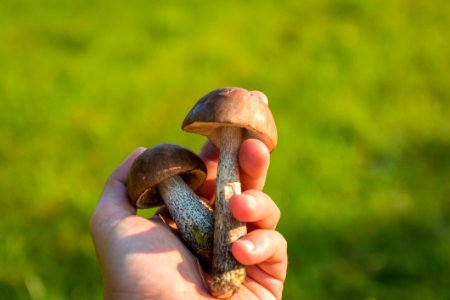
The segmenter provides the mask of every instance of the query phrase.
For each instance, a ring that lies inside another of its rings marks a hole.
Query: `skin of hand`
[[[136,157],[146,149],[138,148],[109,176],[90,223],[91,233],[103,277],[105,299],[214,299],[207,290],[208,274],[203,274],[197,261],[169,226],[158,215],[148,219],[136,215],[136,209],[128,202],[127,189],[127,179],[129,168]],[[262,192],[265,181],[270,159],[268,150],[263,143],[257,140],[249,139],[242,143],[239,156],[242,190],[243,194],[233,196],[230,201],[230,209],[235,218],[248,224],[248,233],[232,245],[232,252],[235,258],[246,267],[247,277],[239,291],[231,299],[281,299],[287,268],[287,243],[283,236],[275,230],[280,217],[280,211],[271,198]],[[215,189],[215,176],[217,168],[218,150],[208,141],[199,153],[208,168],[208,177],[204,184],[196,191],[203,199],[212,200]]]

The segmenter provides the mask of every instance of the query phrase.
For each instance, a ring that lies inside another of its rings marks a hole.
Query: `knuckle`
[[[288,245],[287,241],[283,235],[279,232],[278,231],[274,231],[275,238],[275,242],[279,245],[282,250],[287,253],[287,249]]]
[[[277,225],[279,220],[280,220],[281,216],[281,211],[278,206],[275,205],[275,214],[274,212],[276,219],[276,220]]]

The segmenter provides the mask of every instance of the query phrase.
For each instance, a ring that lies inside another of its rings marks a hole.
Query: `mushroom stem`
[[[221,142],[217,176],[215,210],[214,215],[215,219],[213,257],[212,264],[212,277],[210,286],[211,292],[214,296],[220,299],[230,298],[237,291],[244,280],[246,275],[244,267],[236,261],[231,252],[231,244],[242,236],[246,234],[247,230],[245,223],[237,221],[232,215],[229,208],[229,200],[233,195],[241,193],[241,186],[239,178],[239,174],[238,153],[242,139],[242,129],[237,127],[222,127],[219,134]]]
[[[174,176],[163,181],[158,184],[158,189],[172,217],[173,218],[182,237],[190,249],[195,253],[206,270],[208,270],[211,264],[212,247],[213,245],[214,218],[212,209],[202,200],[196,195],[180,176]]]

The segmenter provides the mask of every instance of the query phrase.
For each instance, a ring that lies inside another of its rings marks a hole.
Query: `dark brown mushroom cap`
[[[213,91],[202,97],[194,106],[188,114],[183,122],[182,127],[185,131],[201,134],[207,136],[215,145],[219,147],[220,138],[216,132],[217,127],[229,126],[240,127],[246,129],[245,138],[255,138],[263,141],[271,152],[277,144],[277,129],[271,112],[267,105],[261,97],[260,92],[254,92],[239,88],[221,88]]]
[[[161,144],[146,150],[139,156],[135,160],[130,169],[128,179],[128,192],[131,203],[138,208],[149,208],[162,205],[163,201],[157,187],[159,183],[168,178],[178,175],[195,191],[206,179],[206,166],[196,154],[186,148],[172,144]]]

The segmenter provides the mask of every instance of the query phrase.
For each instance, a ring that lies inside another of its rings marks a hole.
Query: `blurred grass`
[[[355,1],[233,1],[210,3],[203,1],[108,1],[2,0],[0,6],[0,186],[2,202],[0,229],[0,299],[93,299],[101,297],[101,279],[88,231],[88,221],[106,178],[115,166],[136,147],[171,141],[198,150],[204,138],[181,132],[180,127],[184,116],[199,97],[218,86],[238,86],[265,91],[279,128],[280,143],[273,155],[266,190],[280,206],[282,213],[279,229],[288,240],[290,264],[284,299],[450,299],[450,41],[450,2],[434,0]]]

